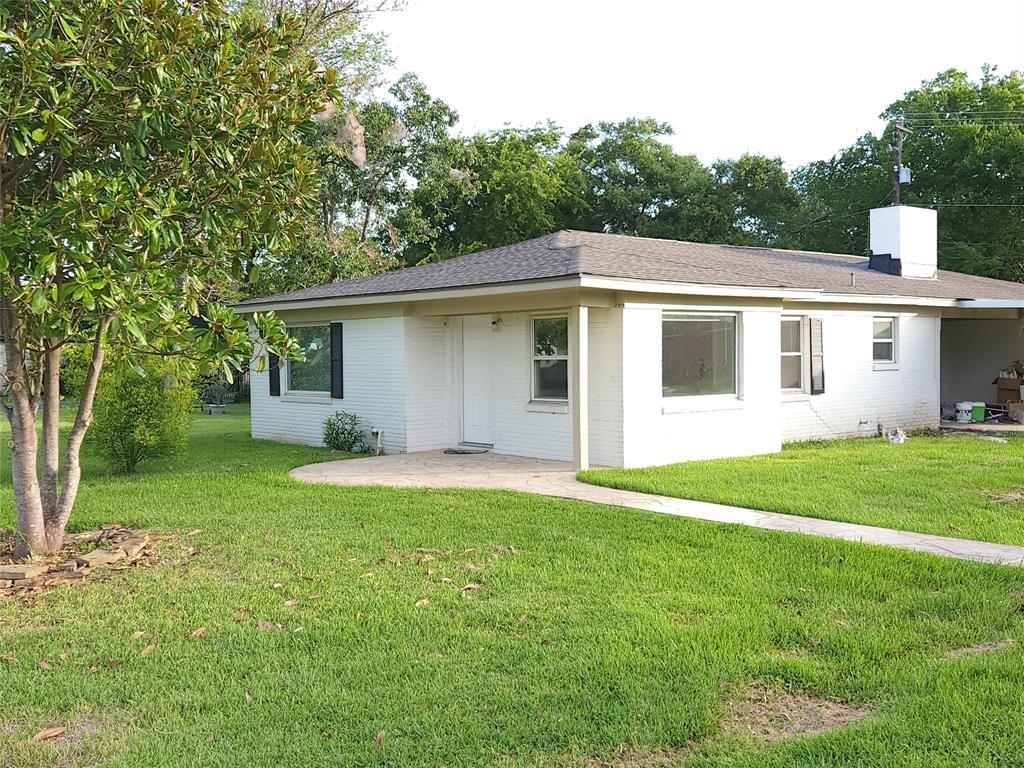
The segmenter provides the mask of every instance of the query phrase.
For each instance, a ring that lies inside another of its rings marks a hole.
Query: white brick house
[[[339,410],[357,413],[366,429],[381,429],[386,452],[425,451],[465,444],[489,446],[499,453],[576,461],[577,466],[642,466],[694,459],[778,451],[784,441],[876,434],[879,427],[930,428],[939,425],[941,401],[986,398],[994,371],[1024,355],[1020,334],[1024,285],[936,270],[935,211],[901,206],[872,212],[872,257],[699,244],[569,231],[438,263],[244,302],[242,312],[275,310],[307,347],[307,362],[268,367],[252,374],[252,436],[317,445],[325,418]]]

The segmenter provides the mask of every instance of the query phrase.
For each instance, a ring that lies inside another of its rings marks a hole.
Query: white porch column
[[[589,398],[588,376],[589,354],[588,328],[589,320],[587,306],[574,306],[571,310],[569,326],[569,358],[571,369],[571,406],[573,458],[576,469],[587,469],[589,465],[589,410],[588,406]]]

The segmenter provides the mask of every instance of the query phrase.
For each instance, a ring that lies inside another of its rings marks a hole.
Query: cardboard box
[[[1007,415],[1009,419],[1018,423],[1024,424],[1024,402],[1018,401],[1012,401],[1007,404]]]
[[[997,397],[996,402],[999,404],[1007,404],[1012,401],[1021,401],[1024,397],[1022,391],[1021,380],[1017,378],[1009,378],[1001,377],[996,380],[997,392]]]

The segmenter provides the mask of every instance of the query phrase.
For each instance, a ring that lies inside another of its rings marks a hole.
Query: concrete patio
[[[344,485],[372,485],[398,487],[503,489],[643,510],[676,516],[862,542],[980,562],[1018,566],[1024,565],[1024,547],[939,536],[762,511],[595,486],[578,482],[571,463],[485,453],[475,454],[451,454],[436,451],[344,460],[307,465],[290,471],[291,476],[300,481]]]

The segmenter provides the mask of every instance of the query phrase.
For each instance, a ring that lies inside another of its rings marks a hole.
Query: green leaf
[[[58,22],[65,35],[73,42],[77,42],[78,38],[74,30],[68,21],[62,15],[57,15]]]
[[[42,314],[46,309],[48,304],[44,289],[38,289],[33,293],[31,301],[31,308],[33,313],[38,314]]]

